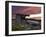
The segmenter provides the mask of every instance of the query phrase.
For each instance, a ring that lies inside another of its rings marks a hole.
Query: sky
[[[41,13],[41,7],[37,7],[31,6],[12,6],[12,13],[13,15],[18,14],[23,14],[27,15],[32,14],[36,14]]]

